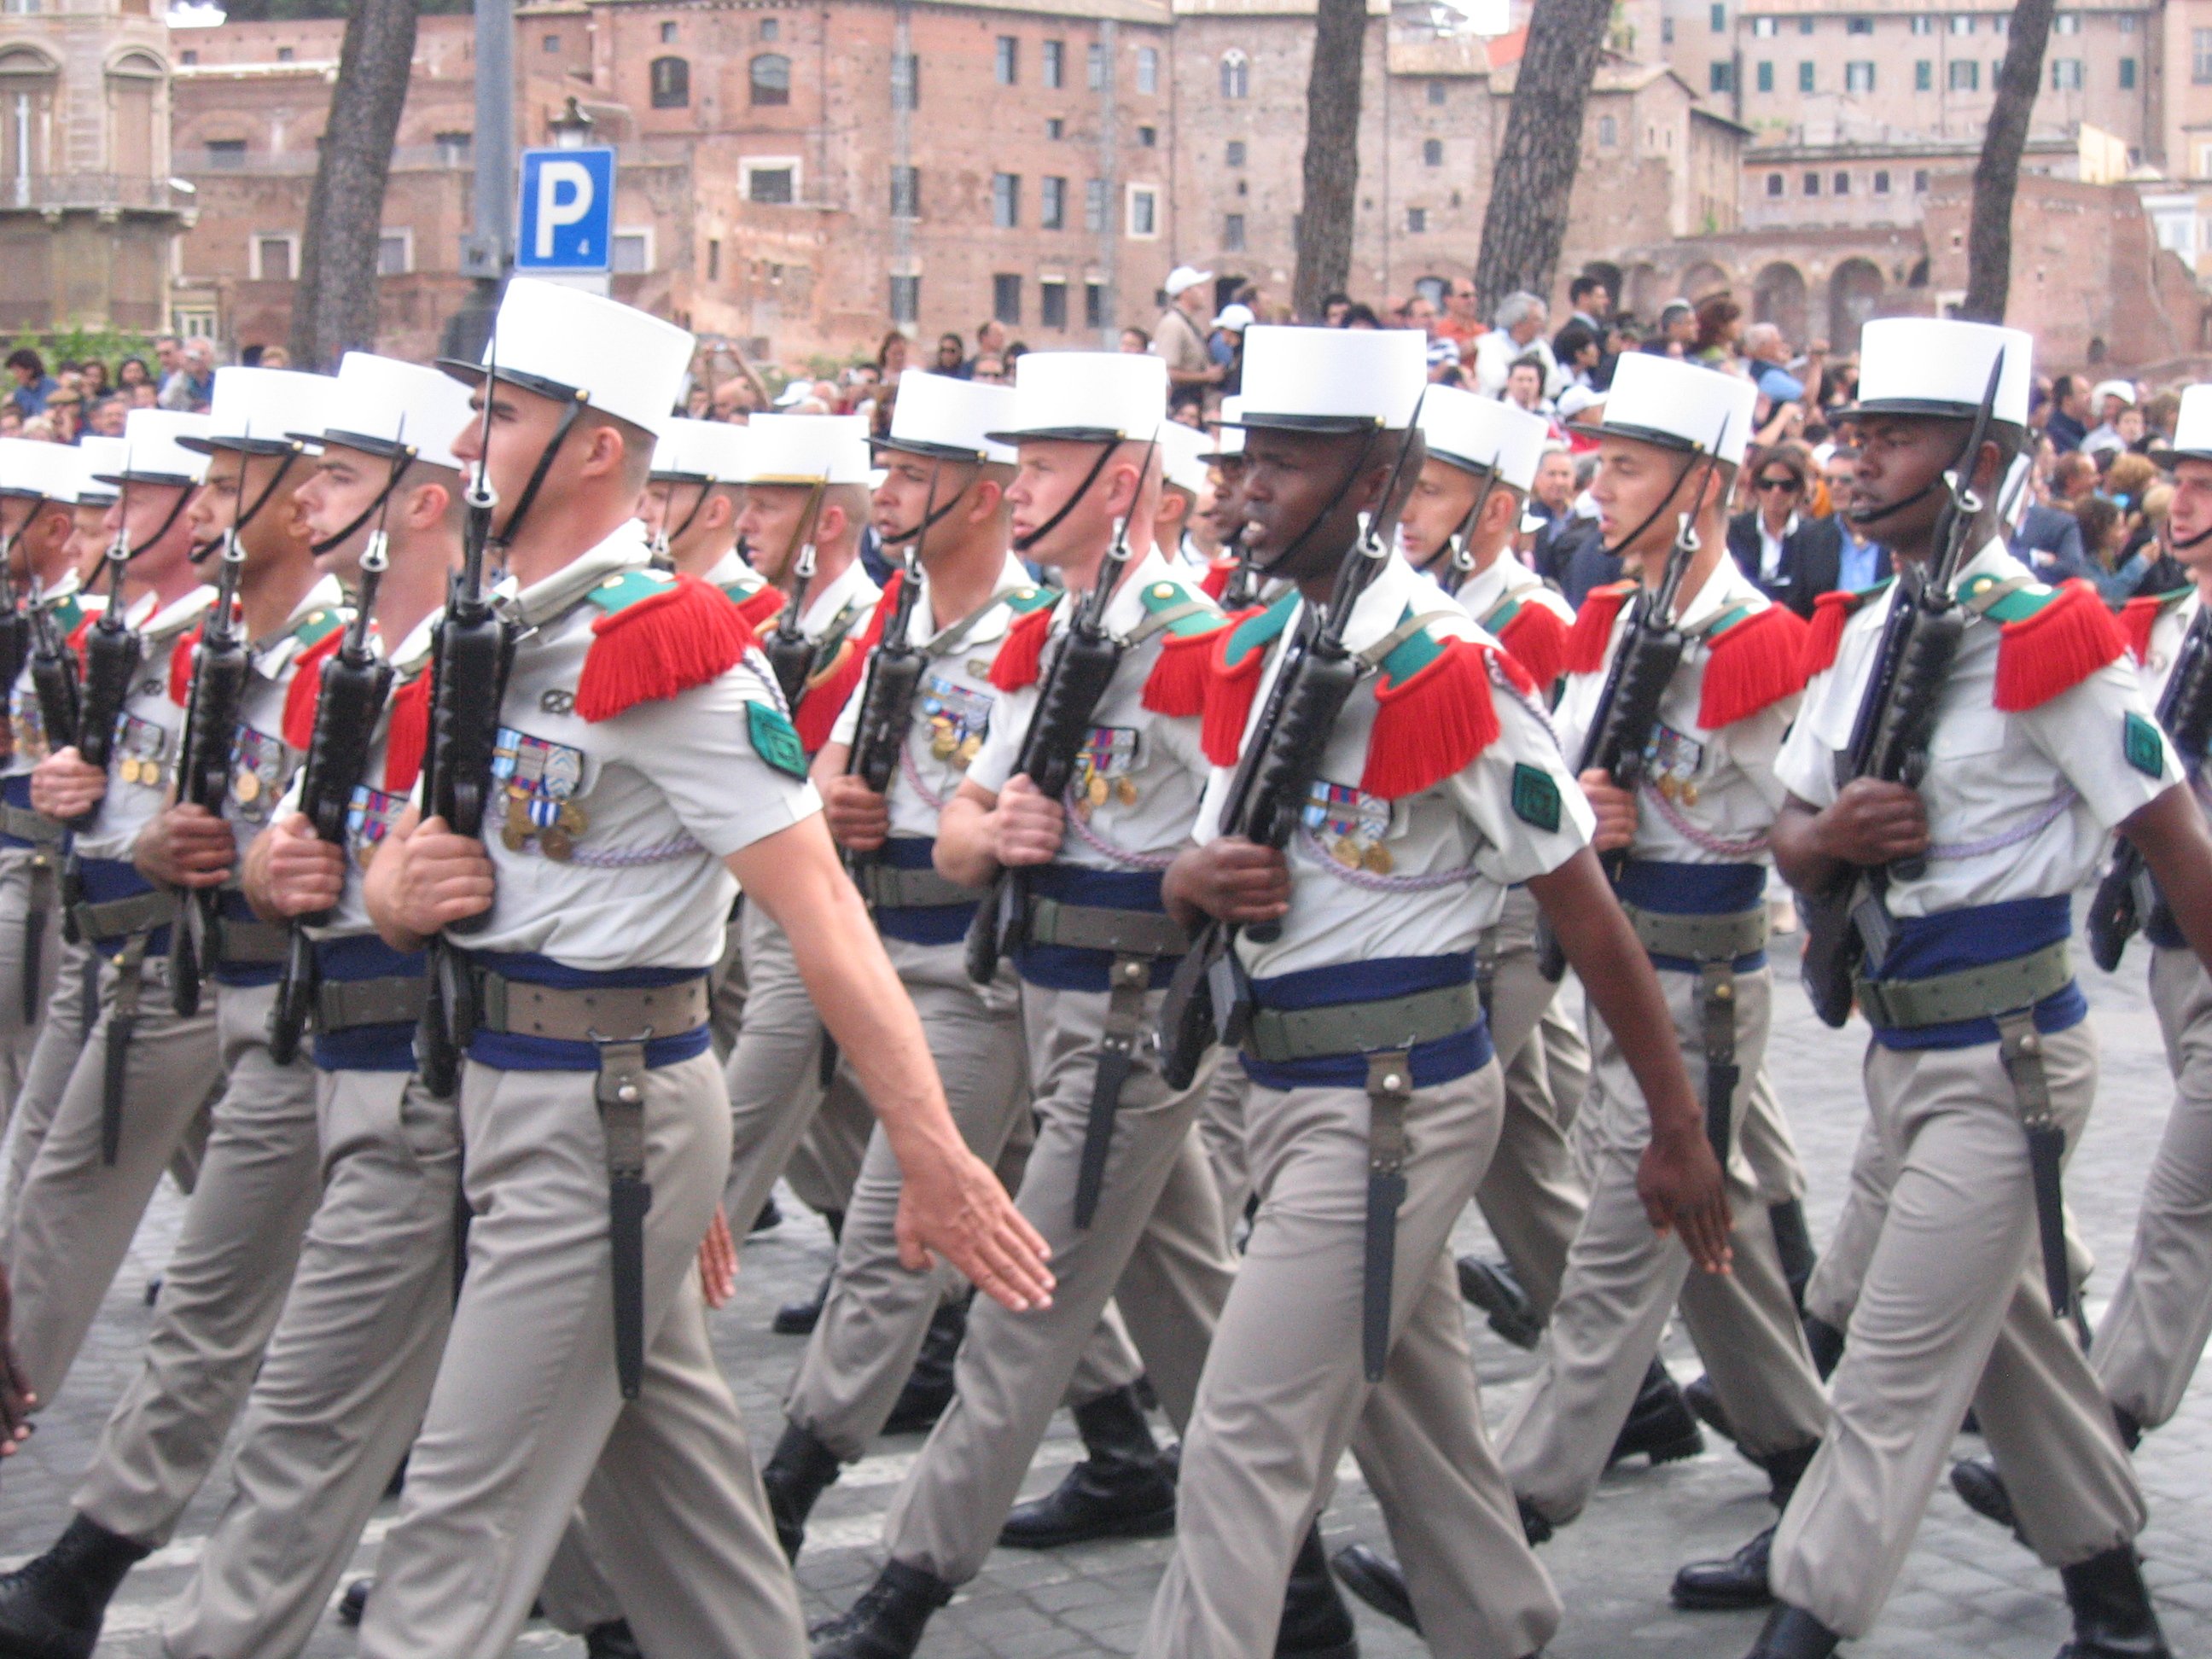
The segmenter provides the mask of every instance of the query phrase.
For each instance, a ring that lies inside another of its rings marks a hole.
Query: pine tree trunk
[[[2011,219],[2021,162],[2042,78],[2042,67],[2054,12],[2054,0],[2018,0],[2010,15],[2008,49],[1999,72],[1995,100],[1975,173],[1968,241],[1969,276],[1967,292],[1958,314],[1967,319],[2002,324],[2007,309],[2011,259]]]
[[[1297,228],[1292,305],[1300,319],[1319,320],[1323,296],[1348,286],[1356,210],[1364,45],[1367,24],[1365,0],[1318,0],[1315,46],[1309,86],[1303,203]]]
[[[1568,222],[1571,191],[1578,166],[1583,112],[1612,15],[1611,0],[1540,0],[1532,11],[1522,58],[1518,67],[1505,133],[1496,157],[1474,279],[1480,310],[1486,318],[1504,296],[1521,289],[1548,298]]]
[[[417,20],[417,0],[358,0],[349,18],[329,117],[309,201],[289,345],[296,368],[331,371],[345,350],[374,347],[377,331],[377,264],[390,155],[407,93]]]

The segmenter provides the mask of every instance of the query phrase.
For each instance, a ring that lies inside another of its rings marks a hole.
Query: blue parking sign
[[[515,266],[526,271],[606,272],[610,268],[616,173],[616,150],[603,147],[583,149],[530,149],[521,152],[519,227]]]

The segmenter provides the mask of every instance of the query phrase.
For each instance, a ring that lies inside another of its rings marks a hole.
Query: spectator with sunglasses
[[[1840,556],[1839,532],[1833,519],[1813,517],[1808,504],[1814,472],[1809,455],[1798,445],[1785,442],[1765,450],[1750,472],[1754,505],[1730,520],[1728,534],[1729,550],[1746,574],[1770,599],[1810,618],[1817,595],[1838,586]]]

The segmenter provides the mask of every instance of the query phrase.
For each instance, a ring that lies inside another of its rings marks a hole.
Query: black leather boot
[[[1747,1659],[1830,1659],[1841,1638],[1808,1613],[1783,1603],[1774,1607]]]
[[[1310,1528],[1292,1564],[1274,1651],[1275,1659],[1357,1659],[1358,1650],[1352,1620],[1333,1578],[1316,1526]]]
[[[774,1334],[786,1335],[810,1335],[817,1323],[826,1301],[834,1272],[834,1261],[831,1271],[825,1273],[815,1293],[809,1298],[781,1305],[773,1316],[771,1328]],[[842,1211],[823,1212],[823,1218],[834,1243],[842,1242]]]
[[[373,1576],[362,1576],[349,1583],[342,1594],[337,1609],[337,1615],[342,1624],[357,1627],[362,1620],[375,1581]]]
[[[1950,1480],[1955,1492],[1972,1511],[2021,1537],[2016,1516],[2003,1478],[1992,1458],[1983,1456],[1961,1460],[1951,1468]]]
[[[1845,1332],[1817,1317],[1809,1316],[1804,1317],[1803,1327],[1808,1351],[1819,1376],[1824,1381],[1828,1380],[1840,1361],[1845,1344]]]
[[[1817,1264],[1817,1255],[1810,1238],[1802,1204],[1800,1200],[1793,1200],[1769,1206],[1770,1223],[1781,1267],[1798,1314],[1802,1316],[1805,1288]]]
[[[1516,1497],[1516,1508],[1527,1542],[1534,1548],[1550,1540],[1555,1529],[1553,1522],[1534,1508],[1527,1498]]]
[[[955,1587],[921,1570],[893,1559],[846,1614],[811,1628],[811,1659],[911,1659],[920,1644],[929,1618],[951,1599]]]
[[[1682,1389],[1683,1401],[1700,1423],[1734,1444],[1736,1437],[1708,1374],[1702,1374]]]
[[[1690,1563],[1679,1571],[1669,1590],[1674,1606],[1685,1610],[1735,1610],[1762,1607],[1770,1603],[1769,1565],[1775,1527],[1768,1526],[1726,1559]],[[1770,1476],[1770,1498],[1778,1510],[1784,1510],[1818,1449],[1818,1443],[1757,1459]]]
[[[884,1432],[896,1434],[927,1431],[951,1402],[954,1390],[954,1365],[960,1341],[964,1334],[967,1305],[963,1299],[943,1304],[933,1316],[917,1360],[884,1425]]]
[[[1505,1341],[1525,1351],[1535,1348],[1544,1328],[1528,1295],[1507,1261],[1487,1261],[1469,1255],[1456,1260],[1459,1288],[1464,1300],[1485,1312],[1490,1328]]]
[[[1131,1388],[1123,1388],[1075,1407],[1073,1414],[1088,1454],[1049,1494],[1012,1509],[997,1540],[1003,1547],[1042,1550],[1097,1539],[1159,1537],[1174,1530],[1176,1488]]]
[[[2067,1600],[2073,1614],[2074,1637],[2060,1651],[2057,1659],[2172,1659],[2141,1571],[2140,1559],[2131,1546],[2122,1546],[2060,1571]]]
[[[749,1235],[756,1235],[781,1226],[783,1216],[775,1198],[772,1194],[763,1204],[749,1227]]]
[[[838,1479],[842,1465],[836,1453],[800,1425],[787,1423],[771,1457],[760,1472],[778,1537],[787,1559],[794,1562],[804,1541],[805,1522],[821,1493]]]
[[[1332,1564],[1339,1581],[1373,1610],[1419,1635],[1420,1628],[1401,1567],[1393,1560],[1364,1545],[1352,1545],[1337,1553]]]
[[[150,1553],[149,1547],[106,1529],[79,1514],[48,1550],[0,1580],[0,1652],[11,1659],[89,1659],[98,1638],[107,1604],[130,1568]]]
[[[584,1633],[586,1659],[644,1659],[644,1656],[626,1620],[617,1620],[594,1626]]]
[[[1654,1358],[1608,1458],[1608,1467],[1637,1455],[1645,1455],[1652,1467],[1697,1455],[1704,1448],[1703,1435],[1680,1389],[1659,1358]]]

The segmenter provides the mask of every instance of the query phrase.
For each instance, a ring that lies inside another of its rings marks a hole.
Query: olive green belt
[[[1731,962],[1765,949],[1768,939],[1768,915],[1765,905],[1736,913],[1709,915],[1654,911],[1625,902],[1622,907],[1644,949],[1652,955],[1698,962]]]
[[[173,920],[177,900],[172,892],[154,891],[101,902],[81,901],[70,908],[70,917],[78,937],[89,941],[109,940],[151,931]]]
[[[1082,905],[1040,897],[1031,899],[1026,939],[1031,943],[1155,957],[1180,956],[1188,950],[1189,939],[1183,929],[1165,913]]]
[[[1483,1018],[1479,988],[1471,981],[1434,988],[1394,998],[1299,1009],[1254,1007],[1243,1043],[1245,1052],[1262,1062],[1279,1064],[1325,1056],[1408,1049],[1468,1030]]]
[[[1858,1006],[1872,1024],[1882,1029],[1911,1030],[1982,1018],[2032,1006],[2063,989],[2073,978],[2069,943],[2063,939],[2023,956],[1974,968],[1918,979],[1856,980]]]
[[[951,882],[933,869],[898,868],[879,864],[863,865],[857,873],[857,883],[865,899],[875,909],[896,909],[974,905],[982,897],[981,891]]]
[[[480,973],[477,1028],[484,1031],[581,1042],[603,1043],[647,1035],[656,1039],[679,1036],[708,1023],[711,993],[705,975],[661,987],[600,987],[570,988],[530,983],[484,969]]]
[[[416,1023],[421,1018],[427,999],[428,978],[420,975],[345,981],[324,980],[316,987],[316,1030],[325,1035],[357,1028]]]
[[[0,832],[24,842],[42,845],[59,845],[65,830],[60,823],[40,813],[9,804],[0,803]]]

